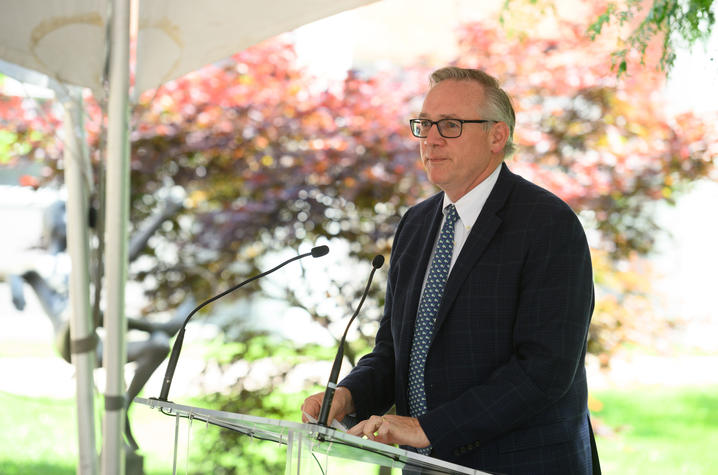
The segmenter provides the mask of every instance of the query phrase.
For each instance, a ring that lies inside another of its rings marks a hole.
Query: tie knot
[[[445,209],[446,213],[445,214],[446,221],[452,224],[456,224],[455,223],[458,219],[458,214],[454,205],[455,204],[449,204]]]

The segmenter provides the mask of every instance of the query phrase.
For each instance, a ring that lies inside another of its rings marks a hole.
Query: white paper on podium
[[[349,430],[348,429],[345,425],[335,419],[333,419],[331,424],[329,426],[335,429],[345,433]],[[302,413],[307,419],[310,423],[316,423],[317,419],[303,411],[302,412]]]

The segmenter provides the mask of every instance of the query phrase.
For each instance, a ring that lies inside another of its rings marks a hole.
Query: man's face
[[[445,138],[440,135],[436,126],[432,126],[426,138],[420,140],[421,159],[430,181],[444,191],[452,201],[456,201],[489,176],[503,159],[503,147],[508,136],[503,137],[503,129],[507,127],[502,123],[494,123],[488,131],[483,124],[463,124],[462,136],[455,138]],[[480,116],[479,111],[484,109],[484,95],[482,86],[474,81],[445,80],[435,85],[428,93],[424,101],[420,117],[435,121],[446,118],[469,120],[490,119],[494,118]]]

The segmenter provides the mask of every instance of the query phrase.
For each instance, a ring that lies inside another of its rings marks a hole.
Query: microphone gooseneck
[[[185,331],[185,327],[193,315],[202,308],[207,305],[238,289],[251,282],[267,275],[296,260],[306,257],[310,255],[315,258],[326,255],[329,251],[328,246],[324,245],[312,248],[310,252],[299,255],[285,261],[271,269],[248,279],[205,301],[201,303],[190,312],[183,323],[181,328],[177,334],[175,341],[173,345],[161,389],[160,396],[156,399],[162,401],[167,401],[168,394],[183,342]]]
[[[329,413],[333,399],[340,370],[343,358],[345,341],[349,329],[352,323],[357,316],[368,294],[369,290],[374,274],[384,264],[384,257],[381,255],[376,255],[372,261],[372,269],[362,296],[356,310],[349,321],[341,338],[335,359],[332,367],[317,421],[317,424],[327,427]]]

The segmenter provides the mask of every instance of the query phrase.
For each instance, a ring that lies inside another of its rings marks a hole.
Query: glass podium
[[[333,474],[341,472],[332,470],[332,459],[339,459],[361,462],[371,465],[400,469],[406,474],[482,474],[486,473],[405,450],[400,448],[361,438],[330,428],[322,426],[200,408],[164,401],[137,397],[134,402],[159,411],[174,418],[175,455],[174,459],[176,468],[177,443],[180,421],[186,419],[200,421],[244,434],[259,442],[263,440],[270,441],[286,446],[285,475]]]

